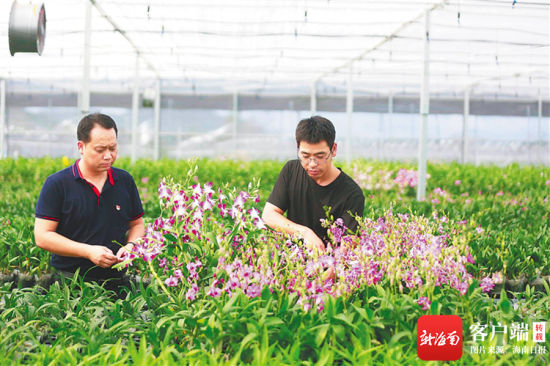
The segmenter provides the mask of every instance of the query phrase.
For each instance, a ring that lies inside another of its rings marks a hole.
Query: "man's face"
[[[81,154],[83,162],[86,164],[87,168],[95,172],[102,172],[108,170],[116,160],[118,147],[116,133],[114,129],[106,129],[96,124],[90,132],[90,141],[86,143],[82,141],[78,141],[78,149]]]
[[[298,150],[298,156],[301,162],[302,166],[306,171],[310,177],[316,180],[322,179],[329,171],[332,164],[332,159],[336,153],[336,144],[333,145],[331,150],[326,141],[322,141],[318,143],[309,143],[301,140]]]

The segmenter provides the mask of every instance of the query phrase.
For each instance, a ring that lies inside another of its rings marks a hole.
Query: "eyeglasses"
[[[328,159],[331,155],[332,151],[326,152],[322,152],[311,155],[311,154],[299,151],[298,152],[298,157],[300,161],[304,164],[308,164],[311,160],[312,161],[317,164],[323,163],[328,160]]]

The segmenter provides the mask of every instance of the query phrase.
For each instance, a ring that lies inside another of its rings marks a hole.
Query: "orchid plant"
[[[219,297],[225,294],[230,297],[238,290],[251,298],[258,297],[266,287],[270,291],[285,291],[297,294],[297,301],[305,310],[314,309],[322,312],[327,296],[348,298],[363,287],[383,282],[403,292],[414,288],[428,297],[437,286],[450,286],[464,295],[473,278],[467,271],[465,265],[473,260],[460,226],[451,223],[449,219],[436,213],[430,218],[408,214],[394,214],[391,209],[376,220],[357,217],[360,226],[355,233],[347,229],[341,218],[322,220],[330,239],[323,254],[303,246],[301,238],[278,233],[265,225],[256,206],[259,202],[258,183],[249,184],[248,191],[244,191],[193,182],[196,170],[194,166],[183,183],[177,183],[170,179],[163,179],[159,184],[158,193],[161,215],[147,227],[145,236],[139,240],[119,267],[136,265],[151,274],[171,301],[194,301],[200,297]],[[427,297],[419,299],[419,304],[426,305]],[[326,276],[331,268],[334,276]]]

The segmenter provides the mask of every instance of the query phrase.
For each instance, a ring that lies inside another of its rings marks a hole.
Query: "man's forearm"
[[[282,214],[275,212],[267,212],[263,214],[263,219],[265,223],[277,231],[283,232],[292,235],[297,234],[303,236],[310,230],[308,227],[298,224],[292,221],[287,218]]]
[[[130,223],[130,227],[128,231],[127,240],[127,242],[133,242],[140,238],[144,236],[145,232],[143,218],[138,218],[140,219],[135,220]]]
[[[90,245],[71,240],[55,232],[48,232],[35,235],[37,246],[54,254],[63,256],[89,258],[89,253]]]

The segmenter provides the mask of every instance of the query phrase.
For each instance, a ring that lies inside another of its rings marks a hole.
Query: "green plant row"
[[[530,281],[550,273],[550,200],[550,168],[512,165],[506,167],[461,165],[453,164],[428,164],[427,199],[422,202],[417,202],[414,187],[385,189],[363,185],[366,198],[365,215],[372,218],[378,217],[391,206],[396,213],[410,213],[429,216],[436,212],[456,221],[465,220],[483,230],[483,235],[473,236],[468,244],[476,261],[476,271],[471,274],[479,278],[491,273],[500,272],[509,279],[525,278]],[[64,167],[61,159],[42,158],[38,159],[0,159],[0,254],[0,268],[10,273],[14,269],[32,273],[42,273],[47,270],[48,254],[35,247],[33,239],[34,208],[42,185],[47,176]],[[254,177],[260,180],[259,192],[260,196],[259,210],[263,207],[283,163],[272,161],[244,162],[238,161],[217,161],[203,159],[195,161],[199,167],[196,180],[202,182],[212,182],[217,186],[229,185],[238,189],[245,189]],[[116,165],[129,171],[135,177],[144,205],[146,222],[152,222],[160,213],[157,195],[158,184],[162,177],[171,176],[177,181],[184,179],[189,167],[195,162],[166,160],[157,161],[139,160],[132,166],[128,159],[120,159]],[[400,169],[415,169],[400,163],[385,163],[369,161],[356,161],[349,165],[342,164],[343,169],[359,181],[362,173],[374,178],[389,175],[391,181]]]
[[[501,292],[497,300],[482,292],[490,274],[495,278],[539,277],[548,273],[547,198],[548,169],[526,167],[463,167],[456,165],[431,166],[427,200],[416,202],[412,167],[363,161],[344,167],[363,185],[367,199],[363,238],[384,239],[387,249],[372,259],[388,267],[384,277],[380,267],[371,267],[372,280],[354,282],[353,271],[338,269],[360,260],[353,237],[333,253],[337,264],[337,284],[357,283],[347,294],[324,297],[321,307],[304,308],[302,285],[320,285],[306,263],[290,261],[292,245],[277,254],[277,239],[262,232],[261,223],[254,217],[262,207],[282,164],[273,162],[232,162],[198,161],[199,170],[189,170],[195,162],[141,161],[132,166],[123,159],[119,165],[134,174],[147,212],[146,221],[151,224],[156,217],[174,214],[170,205],[178,205],[178,215],[190,215],[192,209],[168,199],[158,201],[157,188],[159,178],[169,175],[186,190],[195,182],[206,191],[208,181],[227,188],[237,220],[223,215],[224,229],[216,228],[217,212],[205,210],[188,223],[176,220],[173,228],[160,222],[153,224],[150,240],[133,266],[156,278],[148,287],[140,285],[119,297],[94,284],[63,280],[47,288],[14,289],[11,283],[0,285],[0,364],[259,364],[426,364],[416,356],[417,319],[424,314],[458,314],[463,321],[464,344],[462,358],[454,364],[544,365],[549,363],[550,336],[543,345],[547,351],[539,354],[518,354],[514,349],[534,347],[533,341],[504,341],[505,354],[477,354],[470,351],[473,346],[497,347],[501,339],[474,340],[471,327],[477,324],[507,326],[545,321],[550,317],[550,289],[545,281],[537,292],[530,286],[518,293]],[[34,274],[48,272],[47,255],[32,243],[33,208],[44,177],[61,168],[62,161],[49,159],[21,159],[0,161],[3,179],[0,243],[6,272],[15,269]],[[441,254],[447,264],[467,262],[468,272],[476,278],[464,287],[469,274],[453,265],[444,274],[452,275],[454,267],[465,276],[438,286],[429,271],[413,269],[414,262],[400,263],[410,252],[399,252],[399,243],[414,233],[418,245],[437,245],[448,234],[449,252],[424,257],[433,262]],[[164,274],[161,256],[147,259],[147,251],[155,249],[155,230],[167,241],[166,254],[185,265],[179,275],[174,267]],[[278,263],[293,271],[300,282],[292,284],[292,275],[273,269],[278,278],[263,270]],[[198,216],[208,224],[191,236],[186,225],[199,225]],[[333,241],[343,240],[337,221],[330,228]],[[401,282],[416,280],[419,274],[426,286],[399,286]],[[261,180],[258,190],[245,194],[253,177]],[[273,284],[253,293],[256,281]],[[191,199],[204,201],[203,209],[212,197],[202,194]],[[193,277],[202,288],[198,297],[192,290]],[[286,280],[296,291],[276,286]],[[251,282],[244,277],[246,268],[253,269]],[[399,277],[412,268],[412,278]],[[207,276],[200,280],[193,275],[198,271]],[[257,192],[261,195],[258,204],[252,199]],[[178,280],[191,281],[177,288]],[[421,235],[432,238],[424,244]],[[226,287],[237,279],[237,287]],[[263,239],[268,246],[258,246]],[[311,293],[311,301],[319,300]]]
[[[472,354],[471,345],[497,346],[498,340],[474,341],[470,327],[475,322],[491,325],[548,320],[550,304],[550,290],[547,285],[544,294],[528,291],[516,295],[520,303],[516,308],[504,292],[500,300],[494,301],[482,293],[477,282],[471,285],[466,295],[461,295],[454,289],[440,289],[435,292],[430,309],[425,313],[415,302],[416,295],[390,291],[379,285],[362,288],[352,300],[330,299],[321,313],[304,311],[295,302],[292,295],[264,290],[260,297],[250,299],[242,293],[236,293],[230,299],[226,297],[179,304],[175,307],[156,286],[134,288],[121,299],[97,285],[72,281],[54,283],[48,290],[38,289],[10,290],[8,284],[0,288],[0,364],[87,364],[93,365],[142,364],[209,364],[213,365],[276,364],[330,365],[335,364],[426,365],[416,354],[416,321],[423,314],[453,314],[462,317],[464,337],[463,356],[455,365],[544,365],[549,363],[549,354],[518,354],[513,352],[513,346],[534,346],[531,341],[504,341],[505,354]],[[544,346],[548,349],[550,342],[547,336]]]

